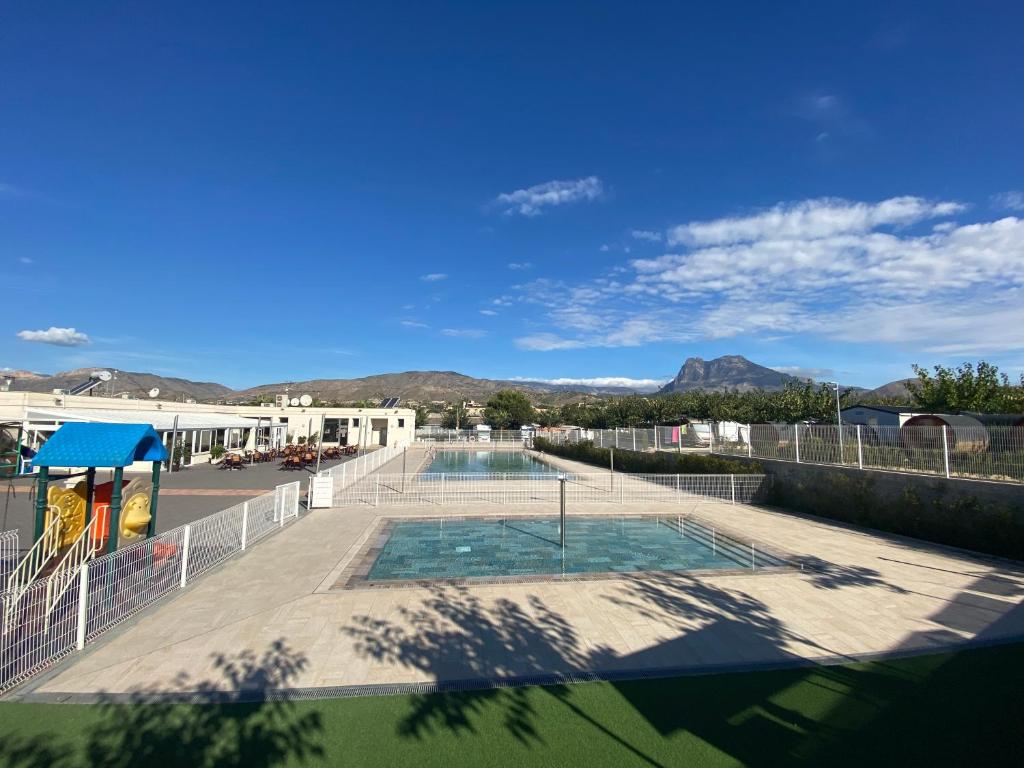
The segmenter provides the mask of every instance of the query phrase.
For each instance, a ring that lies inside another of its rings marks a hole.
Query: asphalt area
[[[170,473],[165,470],[161,474],[157,516],[157,533],[162,532],[206,516],[272,490],[278,485],[301,480],[303,498],[305,493],[308,479],[314,472],[315,466],[300,470],[283,470],[280,459],[272,462],[249,465],[239,470],[222,470],[216,465],[198,465]],[[15,529],[19,530],[22,549],[27,549],[33,537],[35,478],[0,479],[0,532]],[[97,484],[112,480],[113,470],[97,470]],[[355,456],[331,461],[321,460],[321,470],[352,460]],[[125,473],[125,478],[148,477],[147,473]]]

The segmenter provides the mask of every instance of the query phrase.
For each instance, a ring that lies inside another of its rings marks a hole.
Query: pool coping
[[[372,580],[367,578],[372,568],[390,537],[394,525],[401,522],[468,521],[492,521],[503,517],[492,514],[488,515],[463,515],[381,516],[375,521],[343,568],[330,575],[326,592],[361,590],[404,589],[420,589],[435,586],[474,586],[479,585],[564,583],[613,580],[636,577],[643,574],[684,574],[697,577],[706,576],[758,576],[772,573],[799,572],[804,567],[793,555],[776,547],[760,546],[760,553],[772,559],[782,561],[781,565],[768,565],[754,568],[642,569],[627,571],[609,571],[491,576]],[[729,528],[717,523],[713,526],[705,518],[692,514],[686,515],[632,514],[623,516],[631,518],[648,518],[677,517],[715,531],[717,535],[733,544],[748,547],[750,543]],[[552,514],[519,514],[506,516],[517,520],[550,519]],[[585,514],[574,517],[619,517],[611,514]]]

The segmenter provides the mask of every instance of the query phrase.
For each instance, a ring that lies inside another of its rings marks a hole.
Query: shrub
[[[615,470],[629,473],[654,474],[762,474],[760,464],[736,461],[707,454],[687,453],[678,454],[665,452],[643,453],[622,449],[598,448],[590,441],[565,444],[557,444],[539,437],[534,439],[534,448],[539,451],[604,468],[609,468],[611,463],[611,451],[615,449]]]

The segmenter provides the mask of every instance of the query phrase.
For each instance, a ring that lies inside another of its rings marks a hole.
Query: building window
[[[398,428],[403,428],[404,426],[404,418],[400,418],[397,420],[397,424]]]
[[[197,452],[200,453],[210,452],[212,436],[212,430],[202,430],[199,434],[198,448]]]
[[[358,428],[360,425],[360,418],[356,417],[352,419],[352,424],[353,428]]]

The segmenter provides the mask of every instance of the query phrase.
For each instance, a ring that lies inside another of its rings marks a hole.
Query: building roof
[[[910,405],[898,405],[894,406],[878,405],[859,404],[849,406],[842,408],[842,412],[855,409],[865,409],[894,414],[916,413],[915,407]]]
[[[175,416],[178,416],[178,430],[241,428],[251,428],[257,426],[257,419],[219,413],[176,412],[169,410],[78,410],[57,408],[49,409],[30,408],[26,410],[28,420],[45,421],[115,423],[128,424],[147,424],[159,431],[168,431],[174,428]],[[268,424],[269,418],[263,420],[263,424]]]
[[[167,458],[167,452],[155,430],[148,424],[72,423],[64,424],[42,447],[32,461],[35,467],[125,467],[137,461],[161,461]]]

